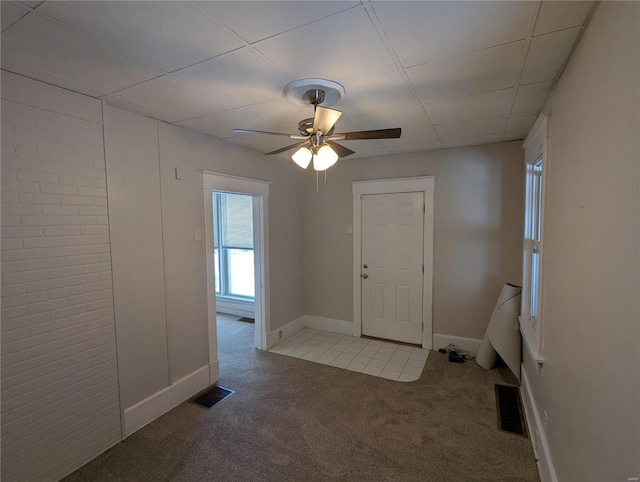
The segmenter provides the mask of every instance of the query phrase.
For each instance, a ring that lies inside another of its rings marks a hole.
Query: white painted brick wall
[[[102,124],[2,99],[2,248],[1,252],[2,284],[1,364],[2,378],[1,417],[2,481],[32,481],[58,480],[119,441],[121,437],[109,237]]]

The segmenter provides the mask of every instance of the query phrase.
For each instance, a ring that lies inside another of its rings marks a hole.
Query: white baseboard
[[[301,330],[305,327],[304,322],[304,315],[293,320],[286,324],[271,331],[267,333],[267,345],[266,349],[268,350],[283,340],[293,335]]]
[[[304,326],[308,328],[329,332],[353,336],[353,323],[348,321],[341,320],[309,315],[304,315]]]
[[[255,318],[255,304],[251,302],[230,300],[226,299],[216,298],[216,311],[221,313],[234,315],[244,317]]]
[[[549,446],[540,416],[530,389],[530,385],[524,365],[521,365],[521,372],[522,376],[520,389],[528,427],[530,432],[530,437],[537,462],[541,482],[556,482],[558,481],[554,467],[551,458]]]
[[[483,340],[442,334],[433,333],[433,349],[445,348],[447,345],[452,344],[456,345],[463,350],[468,351],[473,353],[477,353]]]
[[[163,389],[138,403],[124,410],[124,429],[123,438],[125,438],[186,400],[200,391],[210,386],[210,367],[207,365],[182,378],[172,385]]]

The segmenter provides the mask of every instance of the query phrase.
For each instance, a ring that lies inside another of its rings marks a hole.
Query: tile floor
[[[269,351],[275,353],[295,357],[301,359],[398,381],[409,382],[417,380],[420,376],[430,350],[376,340],[372,340],[305,328],[296,334],[274,346]]]

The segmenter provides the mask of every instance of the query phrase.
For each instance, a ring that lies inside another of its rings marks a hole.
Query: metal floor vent
[[[527,437],[526,423],[524,417],[524,413],[520,393],[518,387],[496,384],[495,386],[496,398],[498,430],[515,434]]]
[[[219,386],[215,386],[202,393],[195,398],[191,400],[191,402],[202,407],[207,409],[211,409],[214,405],[232,395],[235,391]]]

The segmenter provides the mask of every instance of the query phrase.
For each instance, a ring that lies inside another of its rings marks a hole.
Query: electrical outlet
[[[350,223],[347,227],[347,232],[348,234],[352,234],[353,232],[353,227]]]

